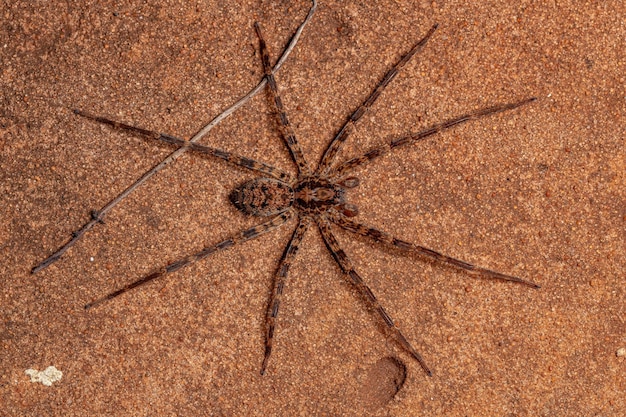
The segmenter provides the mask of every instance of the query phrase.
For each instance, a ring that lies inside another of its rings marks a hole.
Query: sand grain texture
[[[411,61],[361,122],[342,155],[345,159],[368,147],[474,109],[536,95],[538,101],[523,108],[460,126],[356,171],[362,183],[349,197],[361,208],[360,219],[405,239],[489,268],[537,281],[542,289],[472,279],[459,272],[400,254],[338,232],[338,238],[362,275],[434,371],[431,379],[388,337],[345,282],[316,231],[307,234],[291,272],[280,314],[274,352],[267,376],[259,376],[263,352],[263,322],[271,278],[294,223],[271,235],[237,247],[87,312],[83,305],[173,260],[253,224],[228,203],[228,192],[251,175],[211,159],[187,154],[135,192],[57,263],[33,276],[29,269],[55,250],[98,209],[171,151],[171,147],[146,141],[75,116],[74,107],[187,139],[255,84],[262,74],[253,22],[261,21],[274,58],[307,12],[308,2],[248,1],[163,2],[160,6],[122,2],[28,2],[14,1],[1,7],[0,47],[0,395],[2,414],[27,416],[142,415],[253,416],[444,416],[615,416],[626,413],[626,358],[615,353],[626,346],[625,241],[625,9],[624,2],[514,2],[400,1],[354,2],[320,1],[318,11],[277,79],[288,113],[309,161],[318,161],[328,141],[385,72],[434,23],[441,25],[424,50]],[[281,143],[264,94],[212,131],[204,142],[295,171]],[[388,387],[363,386],[394,381],[393,369],[375,369],[388,356],[406,367],[406,379],[394,399],[379,404]],[[52,387],[31,383],[24,371],[52,365],[64,373]]]

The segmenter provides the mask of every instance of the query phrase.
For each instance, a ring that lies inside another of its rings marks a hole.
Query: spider
[[[278,65],[272,68],[268,49],[259,25],[255,23],[254,27],[259,40],[264,76],[276,113],[281,136],[297,168],[296,178],[281,170],[265,163],[162,133],[155,132],[102,117],[80,110],[73,110],[77,115],[152,139],[160,140],[186,150],[210,155],[251,171],[260,176],[236,187],[228,196],[231,203],[245,215],[263,218],[263,222],[251,228],[239,232],[216,244],[210,245],[195,253],[175,261],[140,279],[84,306],[88,309],[156,279],[175,272],[214,253],[256,238],[284,225],[292,218],[297,218],[297,225],[279,261],[265,317],[265,351],[260,373],[265,375],[271,355],[278,313],[288,273],[303,238],[312,225],[317,226],[326,247],[351,285],[378,315],[398,344],[416,360],[427,375],[431,376],[432,372],[422,357],[404,335],[361,277],[346,254],[341,248],[332,230],[332,225],[390,247],[394,247],[407,254],[415,254],[459,269],[470,275],[519,283],[535,288],[540,286],[527,280],[482,268],[412,243],[398,239],[383,231],[362,224],[354,220],[359,208],[348,202],[348,192],[359,185],[359,179],[349,173],[354,169],[391,152],[397,148],[404,147],[465,122],[516,108],[534,101],[534,97],[511,103],[498,105],[471,112],[372,148],[361,155],[340,163],[335,163],[336,156],[356,125],[402,68],[429,40],[437,28],[436,24],[386,73],[363,103],[353,112],[327,147],[317,168],[312,169],[305,157],[283,106],[273,73]],[[75,232],[73,241],[32,269],[33,273],[46,267],[60,257],[70,244],[82,235],[86,226]],[[101,221],[103,212],[92,212],[92,222]]]

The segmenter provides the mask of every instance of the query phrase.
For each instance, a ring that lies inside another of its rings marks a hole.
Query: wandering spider
[[[540,288],[533,282],[472,265],[424,247],[398,239],[385,232],[364,225],[353,220],[358,213],[357,207],[347,201],[347,192],[359,184],[359,180],[349,173],[355,168],[387,154],[397,148],[406,146],[462,123],[519,107],[535,100],[531,98],[512,103],[499,105],[471,112],[372,148],[359,156],[337,164],[335,158],[356,125],[402,68],[426,43],[437,29],[436,24],[388,71],[369,96],[351,115],[327,147],[317,168],[313,170],[307,162],[282,104],[274,74],[294,44],[302,29],[312,15],[316,5],[314,0],[311,10],[278,63],[272,68],[268,51],[258,23],[254,26],[259,40],[265,82],[269,87],[269,93],[275,108],[282,138],[297,167],[297,175],[295,179],[285,172],[270,165],[228,152],[195,143],[195,138],[189,141],[96,116],[81,110],[75,110],[76,114],[100,123],[175,145],[181,153],[186,150],[207,154],[224,160],[236,166],[245,168],[261,176],[239,186],[230,193],[229,199],[236,208],[247,215],[270,219],[253,227],[235,234],[226,239],[167,265],[152,273],[86,305],[87,309],[207,257],[216,252],[258,237],[282,226],[295,217],[298,223],[280,259],[266,313],[265,352],[260,374],[265,374],[271,354],[277,316],[288,272],[304,236],[312,224],[316,225],[328,250],[351,284],[378,314],[396,340],[421,366],[428,375],[433,375],[419,353],[414,349],[355,269],[333,234],[331,224],[355,234],[367,237],[378,243],[397,248],[407,254],[415,254],[459,269],[471,275],[520,283],[535,288]],[[33,274],[56,261],[70,246],[103,217],[107,211],[124,197],[124,192],[101,210],[92,212],[92,220],[76,232],[68,243],[33,269]],[[257,91],[265,84],[260,82]]]

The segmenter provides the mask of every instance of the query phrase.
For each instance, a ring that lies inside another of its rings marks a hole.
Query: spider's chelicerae
[[[368,304],[375,310],[398,343],[418,362],[427,374],[432,375],[429,367],[396,325],[356,270],[333,234],[331,224],[352,233],[370,238],[375,242],[397,248],[407,254],[416,254],[459,269],[470,275],[520,283],[535,288],[540,287],[532,282],[476,266],[415,244],[398,239],[385,232],[362,224],[353,219],[358,213],[358,208],[347,201],[348,190],[359,185],[359,180],[349,174],[353,169],[400,148],[465,122],[518,107],[536,100],[531,98],[508,104],[498,105],[472,112],[429,127],[423,130],[375,147],[359,156],[340,163],[335,163],[336,156],[355,126],[401,69],[426,43],[436,30],[437,24],[388,71],[369,96],[350,116],[326,149],[317,168],[313,169],[306,160],[283,106],[274,76],[267,47],[258,24],[254,24],[259,40],[265,79],[275,106],[282,137],[297,167],[296,179],[281,170],[270,165],[231,153],[167,135],[150,131],[77,110],[77,114],[92,120],[175,145],[179,148],[211,155],[261,175],[239,186],[230,193],[229,199],[236,208],[245,214],[264,218],[263,223],[238,233],[216,244],[207,246],[198,252],[178,260],[104,297],[85,305],[86,309],[116,297],[128,291],[207,257],[216,252],[258,237],[286,224],[291,218],[296,218],[298,223],[278,265],[266,314],[265,354],[261,367],[261,374],[265,373],[272,350],[276,321],[287,275],[304,235],[312,225],[317,226],[328,250],[350,282]],[[71,241],[54,254],[34,268],[33,272],[39,271],[58,259],[91,225],[101,220],[104,214],[104,210],[92,213],[92,222],[75,232]]]

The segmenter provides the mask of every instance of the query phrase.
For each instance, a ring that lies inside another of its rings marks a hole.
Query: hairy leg
[[[338,226],[353,233],[370,238],[377,242],[386,244],[400,249],[409,253],[415,253],[427,257],[443,264],[459,268],[471,275],[486,278],[515,282],[529,286],[533,288],[539,288],[541,287],[533,282],[473,265],[455,258],[440,253],[428,248],[398,239],[387,233],[358,223],[338,212],[334,212],[330,214],[329,219]]]
[[[85,309],[89,309],[97,305],[123,294],[128,291],[138,287],[156,279],[174,272],[182,268],[207,257],[220,250],[227,249],[235,245],[258,237],[281,226],[291,218],[293,214],[292,210],[288,210],[266,222],[238,233],[214,245],[207,246],[198,252],[185,257],[173,262],[166,266],[103,297],[85,305]]]
[[[513,109],[537,100],[533,97],[518,102],[498,105],[490,107],[466,114],[432,126],[416,133],[390,141],[390,142],[373,148],[361,155],[344,162],[333,169],[328,176],[334,179],[339,178],[345,175],[358,166],[363,165],[374,159],[385,155],[394,149],[403,146],[412,144],[420,140],[446,130],[463,123],[490,115]]]
[[[340,247],[338,242],[332,233],[330,225],[326,219],[322,218],[317,218],[316,220],[321,234],[329,251],[342,270],[348,277],[350,283],[354,286],[369,305],[377,312],[384,322],[387,327],[405,350],[413,356],[428,375],[432,377],[432,373],[421,356],[412,346],[400,330],[395,324],[368,286],[364,282],[360,276],[356,271],[345,253]]]
[[[316,171],[319,175],[326,175],[330,170],[334,160],[346,140],[354,129],[355,125],[374,103],[384,90],[406,64],[425,44],[435,31],[438,25],[436,23],[421,40],[415,44],[411,50],[404,56],[388,71],[369,96],[354,112],[348,119],[328,146]]]
[[[297,167],[299,176],[305,176],[310,174],[310,168],[304,156],[303,152],[293,129],[290,124],[281,99],[275,79],[272,71],[268,49],[260,28],[259,24],[255,22],[255,28],[260,44],[260,48],[263,66],[269,89],[272,98],[276,109],[282,138],[285,144],[288,148]]]
[[[266,327],[265,352],[261,370],[261,375],[265,374],[271,354],[276,323],[285,283],[289,269],[294,259],[303,237],[310,225],[310,219],[306,217],[301,218],[298,226],[295,230],[290,241],[286,247],[281,258],[275,277],[272,293],[266,314]]]

